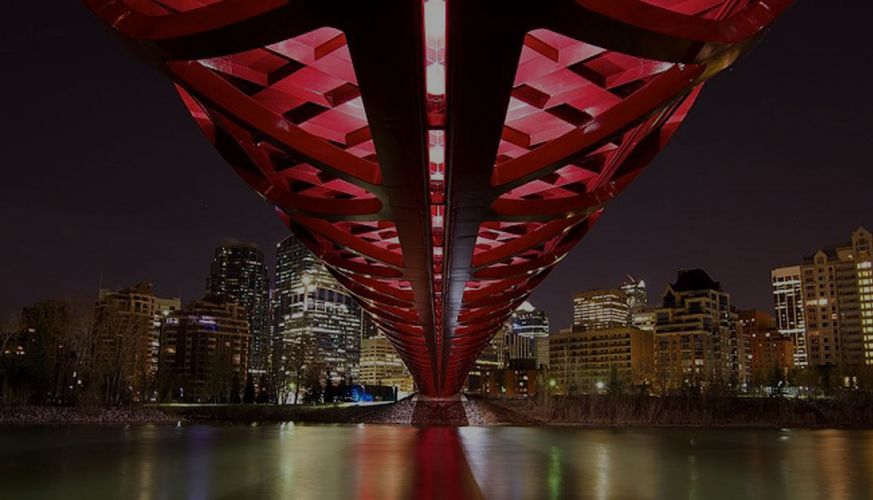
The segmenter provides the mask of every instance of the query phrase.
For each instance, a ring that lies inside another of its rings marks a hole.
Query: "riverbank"
[[[777,398],[610,396],[601,396],[553,397],[544,400],[526,399],[509,400],[480,398],[454,401],[418,401],[411,397],[395,403],[311,406],[302,405],[161,405],[121,408],[20,407],[0,407],[0,425],[145,424],[168,425],[182,423],[225,424],[276,423],[286,422],[332,424],[381,424],[442,426],[539,425],[566,425],[609,428],[636,427],[756,428],[873,428],[873,397],[809,400]]]
[[[863,394],[850,397],[811,400],[786,398],[678,396],[662,397],[627,395],[591,395],[572,397],[553,397],[542,400],[527,399],[507,400],[494,399],[487,402],[506,411],[509,419],[513,415],[526,418],[541,424],[598,427],[636,427],[767,428],[847,428],[866,429],[873,428],[873,397]]]
[[[111,425],[146,424],[165,425],[181,423],[248,424],[253,422],[276,423],[292,421],[318,423],[349,423],[368,422],[394,405],[327,405],[323,406],[246,404],[230,405],[153,405],[112,408],[88,407],[14,406],[0,408],[0,425]],[[390,418],[384,423],[391,423]]]
[[[115,408],[81,407],[23,406],[0,407],[0,425],[131,425],[154,424],[164,425],[175,424],[179,419],[157,408],[131,407]]]
[[[529,421],[508,420],[502,417],[507,411],[483,401],[417,401],[412,397],[394,403],[376,404],[312,405],[266,405],[262,404],[236,405],[155,405],[121,408],[92,408],[28,406],[0,407],[0,425],[49,425],[150,424],[163,425],[183,423],[192,424],[237,424],[294,422],[299,423],[342,424],[381,424],[455,426],[504,424],[509,423],[533,423]]]

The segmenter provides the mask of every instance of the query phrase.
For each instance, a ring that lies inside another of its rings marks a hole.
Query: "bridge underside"
[[[88,5],[146,59],[172,79],[195,121],[237,173],[274,206],[288,226],[356,297],[404,358],[423,394],[445,396],[457,393],[481,349],[513,311],[594,224],[603,207],[639,174],[677,129],[706,79],[733,63],[792,0],[523,0],[370,0],[362,3],[345,0],[85,0]]]

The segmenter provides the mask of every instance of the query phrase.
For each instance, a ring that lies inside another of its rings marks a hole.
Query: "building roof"
[[[720,283],[715,281],[702,269],[693,269],[688,271],[682,270],[679,271],[677,281],[670,285],[672,289],[678,292],[697,290],[714,290],[721,291]]]
[[[810,264],[815,261],[815,257],[819,252],[823,252],[829,260],[835,260],[838,256],[837,249],[842,248],[851,247],[851,242],[848,242],[838,246],[826,247],[821,249],[810,255],[805,255],[803,258],[803,264]]]
[[[536,309],[530,302],[526,301],[516,308],[516,311],[527,312],[531,312],[536,311]]]
[[[813,263],[816,255],[820,252],[824,252],[829,260],[834,260],[838,258],[838,251],[842,249],[852,249],[856,234],[860,233],[869,235],[871,233],[865,227],[860,226],[852,232],[852,238],[838,245],[833,245],[822,248],[809,255],[804,255],[803,260],[804,265]]]

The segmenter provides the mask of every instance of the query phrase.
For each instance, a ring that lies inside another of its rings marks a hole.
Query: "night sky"
[[[168,80],[134,57],[77,1],[9,2],[0,21],[2,132],[0,136],[0,311],[10,311],[40,299],[75,294],[95,295],[98,284],[120,288],[143,280],[154,283],[159,293],[191,299],[201,297],[213,248],[227,238],[258,242],[272,265],[275,243],[288,233],[270,207],[243,183],[210,146],[185,111]],[[729,291],[738,307],[770,308],[769,269],[796,262],[819,247],[844,241],[859,224],[873,229],[871,154],[873,131],[871,28],[873,2],[800,0],[778,23],[762,44],[732,70],[710,81],[676,137],[645,173],[611,205],[594,229],[532,296],[532,303],[549,311],[554,329],[570,323],[570,298],[574,290],[617,285],[628,274],[647,280],[654,301],[679,268],[703,267]]]

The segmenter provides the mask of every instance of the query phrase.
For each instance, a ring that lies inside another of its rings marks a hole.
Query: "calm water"
[[[313,499],[476,498],[624,498],[705,499],[782,498],[873,499],[873,431],[837,431],[589,430],[565,428],[416,428],[412,427],[283,425],[252,427],[134,427],[129,429],[80,427],[0,428],[0,499],[53,498],[121,499],[294,498]]]

